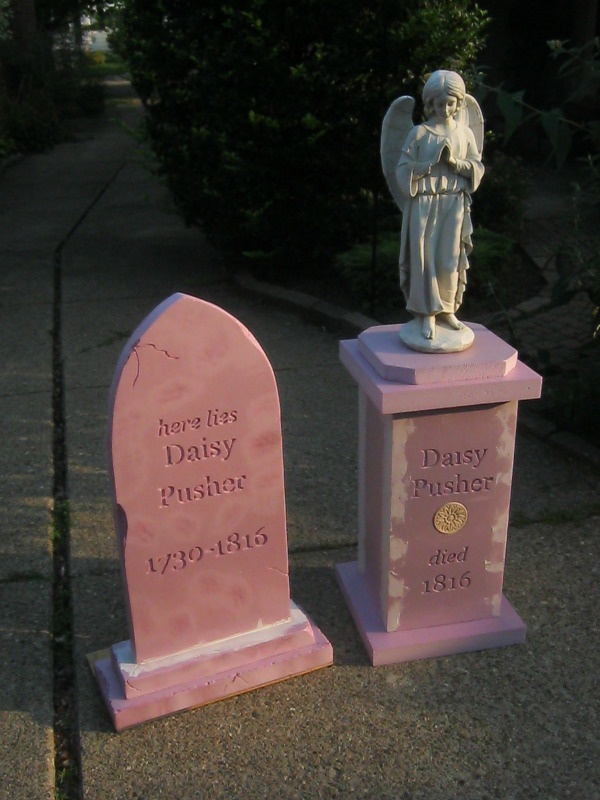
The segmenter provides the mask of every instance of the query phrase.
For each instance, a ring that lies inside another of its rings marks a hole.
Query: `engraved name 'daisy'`
[[[492,491],[496,477],[492,475],[474,475],[466,470],[479,470],[482,466],[488,453],[488,448],[469,448],[464,450],[442,451],[432,447],[419,450],[421,460],[420,467],[422,471],[435,470],[435,478],[428,474],[411,478],[411,488],[410,497],[414,499],[443,496],[462,495],[473,493],[487,492]],[[447,473],[440,478],[439,469],[459,469],[446,477]]]
[[[204,424],[202,415],[176,420],[159,419],[157,435],[161,443],[163,466],[169,471],[186,464],[209,464],[215,461],[228,462],[236,450],[237,437],[227,435],[227,427],[238,421],[238,411],[210,408],[204,416]],[[202,476],[192,485],[177,485],[176,481],[158,488],[159,496],[159,507],[162,509],[187,503],[200,501],[242,491],[246,488],[247,474],[239,474],[216,478],[207,474]],[[202,434],[203,429],[209,429],[206,434]]]

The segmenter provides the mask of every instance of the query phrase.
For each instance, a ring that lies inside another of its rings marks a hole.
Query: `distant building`
[[[105,51],[109,49],[107,38],[109,32],[102,30],[93,30],[93,22],[91,18],[87,16],[82,16],[81,22],[83,33],[83,46],[84,50],[92,52],[99,51]]]

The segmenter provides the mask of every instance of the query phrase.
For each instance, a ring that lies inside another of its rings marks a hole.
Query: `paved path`
[[[597,674],[600,666],[597,613],[598,474],[587,462],[520,430],[518,439],[505,592],[529,625],[528,641],[522,646],[380,668],[370,667],[334,579],[333,565],[356,558],[356,389],[336,357],[340,333],[256,296],[241,293],[226,282],[218,261],[197,231],[184,229],[159,182],[146,171],[132,142],[115,120],[136,124],[140,111],[126,96],[111,107],[109,118],[86,125],[79,140],[15,164],[0,178],[0,331],[2,338],[0,413],[3,421],[0,586],[0,799],[5,800],[50,800],[61,781],[53,763],[76,767],[81,785],[66,796],[98,800],[306,798],[493,798],[600,798]],[[333,668],[115,735],[87,666],[86,654],[126,637],[126,624],[113,531],[103,442],[108,390],[119,351],[130,332],[156,304],[177,289],[200,296],[227,308],[253,331],[273,363],[280,391],[283,416],[292,594],[333,642],[335,659]],[[61,583],[52,566],[51,507],[64,494],[70,505],[68,583],[72,607],[74,691],[71,750],[60,743],[53,714],[53,686],[59,702],[66,692],[52,660],[53,589]],[[59,468],[64,444],[66,481]]]

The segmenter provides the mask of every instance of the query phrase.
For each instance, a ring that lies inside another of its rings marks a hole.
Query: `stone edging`
[[[234,278],[236,286],[247,293],[265,297],[282,307],[291,309],[310,319],[333,325],[350,335],[359,333],[367,328],[381,323],[358,312],[353,312],[331,303],[319,299],[299,291],[287,289],[269,283],[258,281],[246,272],[236,274]]]

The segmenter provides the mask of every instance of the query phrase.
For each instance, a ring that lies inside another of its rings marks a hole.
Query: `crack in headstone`
[[[132,347],[132,351],[136,359],[136,373],[132,385],[134,388],[140,376],[141,363],[139,354],[139,350],[144,347],[149,347],[155,350],[156,352],[164,354],[166,357],[175,360],[179,360],[178,356],[171,355],[167,350],[159,348],[152,343],[147,343],[143,345],[139,345],[139,341]]]

